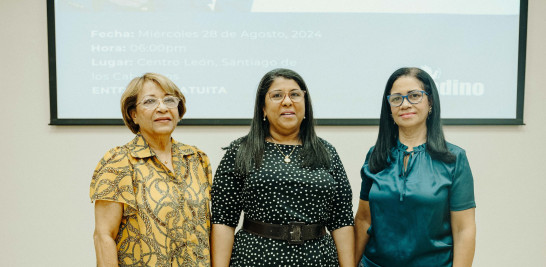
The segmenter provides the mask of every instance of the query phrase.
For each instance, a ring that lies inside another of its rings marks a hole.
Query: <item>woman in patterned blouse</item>
[[[98,266],[210,266],[209,238],[210,234],[210,213],[209,208],[211,181],[212,176],[208,157],[198,148],[180,143],[171,138],[172,133],[185,112],[185,98],[175,84],[163,75],[148,73],[132,80],[122,96],[121,106],[124,122],[135,135],[134,139],[125,145],[111,149],[99,162],[94,172],[90,188],[91,201],[95,201],[95,225],[94,240]]]

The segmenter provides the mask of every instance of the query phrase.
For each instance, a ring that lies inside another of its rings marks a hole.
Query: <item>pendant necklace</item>
[[[284,157],[284,162],[286,163],[290,163],[291,161],[290,157],[295,150],[296,146],[295,145],[291,152],[287,155],[285,155],[276,143],[273,143],[278,150]]]

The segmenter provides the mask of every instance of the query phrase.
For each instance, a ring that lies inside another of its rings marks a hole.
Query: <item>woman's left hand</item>
[[[463,267],[472,266],[475,250],[476,225],[475,222],[475,208],[471,208],[463,211],[451,211],[451,223],[454,247],[453,267]]]
[[[357,265],[354,261],[354,226],[346,226],[335,230],[331,232],[333,238],[337,249],[338,257],[340,267],[348,266],[353,267]]]

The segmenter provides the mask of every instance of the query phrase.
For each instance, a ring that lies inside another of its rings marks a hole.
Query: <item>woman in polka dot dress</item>
[[[301,76],[289,69],[274,69],[263,77],[257,90],[254,115],[249,134],[232,142],[226,152],[216,172],[212,190],[212,228],[211,245],[213,266],[355,266],[353,228],[352,193],[344,168],[334,147],[315,135],[312,107],[309,92]],[[243,228],[234,234],[241,216],[244,212]],[[326,229],[332,234],[327,234]]]

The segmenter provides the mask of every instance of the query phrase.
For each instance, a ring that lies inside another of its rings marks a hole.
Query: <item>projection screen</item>
[[[121,124],[120,97],[130,80],[147,72],[163,73],[177,84],[187,98],[187,112],[181,123],[192,125],[247,125],[253,114],[255,93],[262,75],[275,68],[288,68],[297,71],[305,79],[312,99],[315,116],[319,125],[377,125],[385,84],[390,74],[399,67],[414,66],[426,70],[434,79],[439,90],[444,124],[523,124],[523,107],[527,10],[527,0],[340,0],[336,1],[312,0],[48,0],[48,17],[51,125],[98,125]]]

